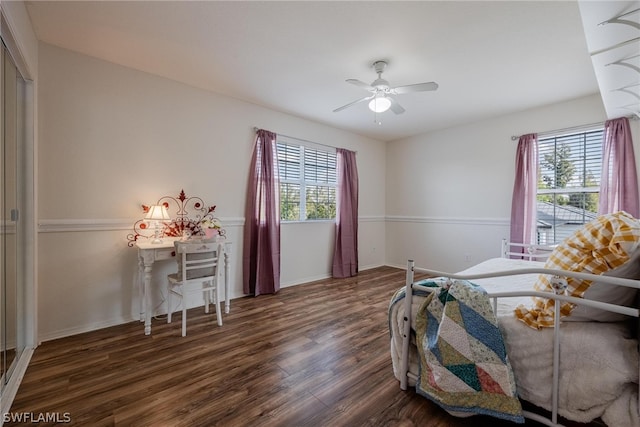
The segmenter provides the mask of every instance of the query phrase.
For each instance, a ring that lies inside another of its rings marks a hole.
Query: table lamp
[[[169,215],[166,207],[161,205],[152,205],[149,209],[144,219],[154,222],[155,228],[154,239],[150,242],[153,244],[158,244],[163,242],[160,238],[160,223],[171,219]]]

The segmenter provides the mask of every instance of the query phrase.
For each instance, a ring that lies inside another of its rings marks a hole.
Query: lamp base
[[[150,242],[153,244],[159,244],[163,243],[162,239],[160,237],[160,230],[159,225],[157,220],[155,224],[154,239]]]

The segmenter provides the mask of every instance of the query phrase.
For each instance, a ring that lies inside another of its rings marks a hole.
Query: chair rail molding
[[[417,223],[440,224],[463,225],[500,226],[510,226],[510,218],[485,218],[463,217],[438,217],[416,216],[409,216],[393,215],[391,216],[386,216],[386,222],[393,222]]]
[[[127,218],[129,219],[43,219],[38,221],[38,233],[77,232],[114,231],[131,230],[131,226],[137,219]],[[417,216],[390,215],[392,216],[359,216],[360,222],[392,222],[421,223],[442,224],[465,225],[509,226],[510,222],[509,218],[439,217]],[[219,220],[227,227],[243,227],[245,222],[243,217],[225,217]]]
[[[43,219],[38,221],[38,232],[43,233],[76,232],[109,231],[120,231],[124,230],[131,231],[131,224],[136,222],[139,218],[133,219]],[[230,217],[228,218],[219,218],[225,227],[236,227],[244,225],[244,217]]]

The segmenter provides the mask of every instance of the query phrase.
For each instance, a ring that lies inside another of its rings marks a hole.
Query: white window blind
[[[559,243],[583,225],[596,217],[597,212],[602,165],[602,149],[603,129],[540,138],[538,143],[539,151],[539,161],[537,203],[537,243],[542,244],[555,244]]]
[[[277,146],[280,186],[280,209],[282,221],[319,220],[335,218],[337,177],[336,172],[336,153],[296,143],[292,141],[278,137]]]

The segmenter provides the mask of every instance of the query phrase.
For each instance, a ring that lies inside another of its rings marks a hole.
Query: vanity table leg
[[[230,298],[229,294],[230,278],[230,269],[229,254],[226,250],[224,254],[225,274],[224,280],[225,284],[225,292],[224,296],[225,300],[225,312],[227,315],[230,311]]]
[[[144,327],[145,335],[151,335],[151,294],[150,289],[151,283],[151,279],[152,263],[144,263],[144,297],[145,311],[144,316],[145,320]]]
[[[145,300],[144,277],[144,261],[142,257],[138,257],[138,269],[136,278],[136,285],[138,288],[139,293],[140,315],[140,322],[145,322]]]

